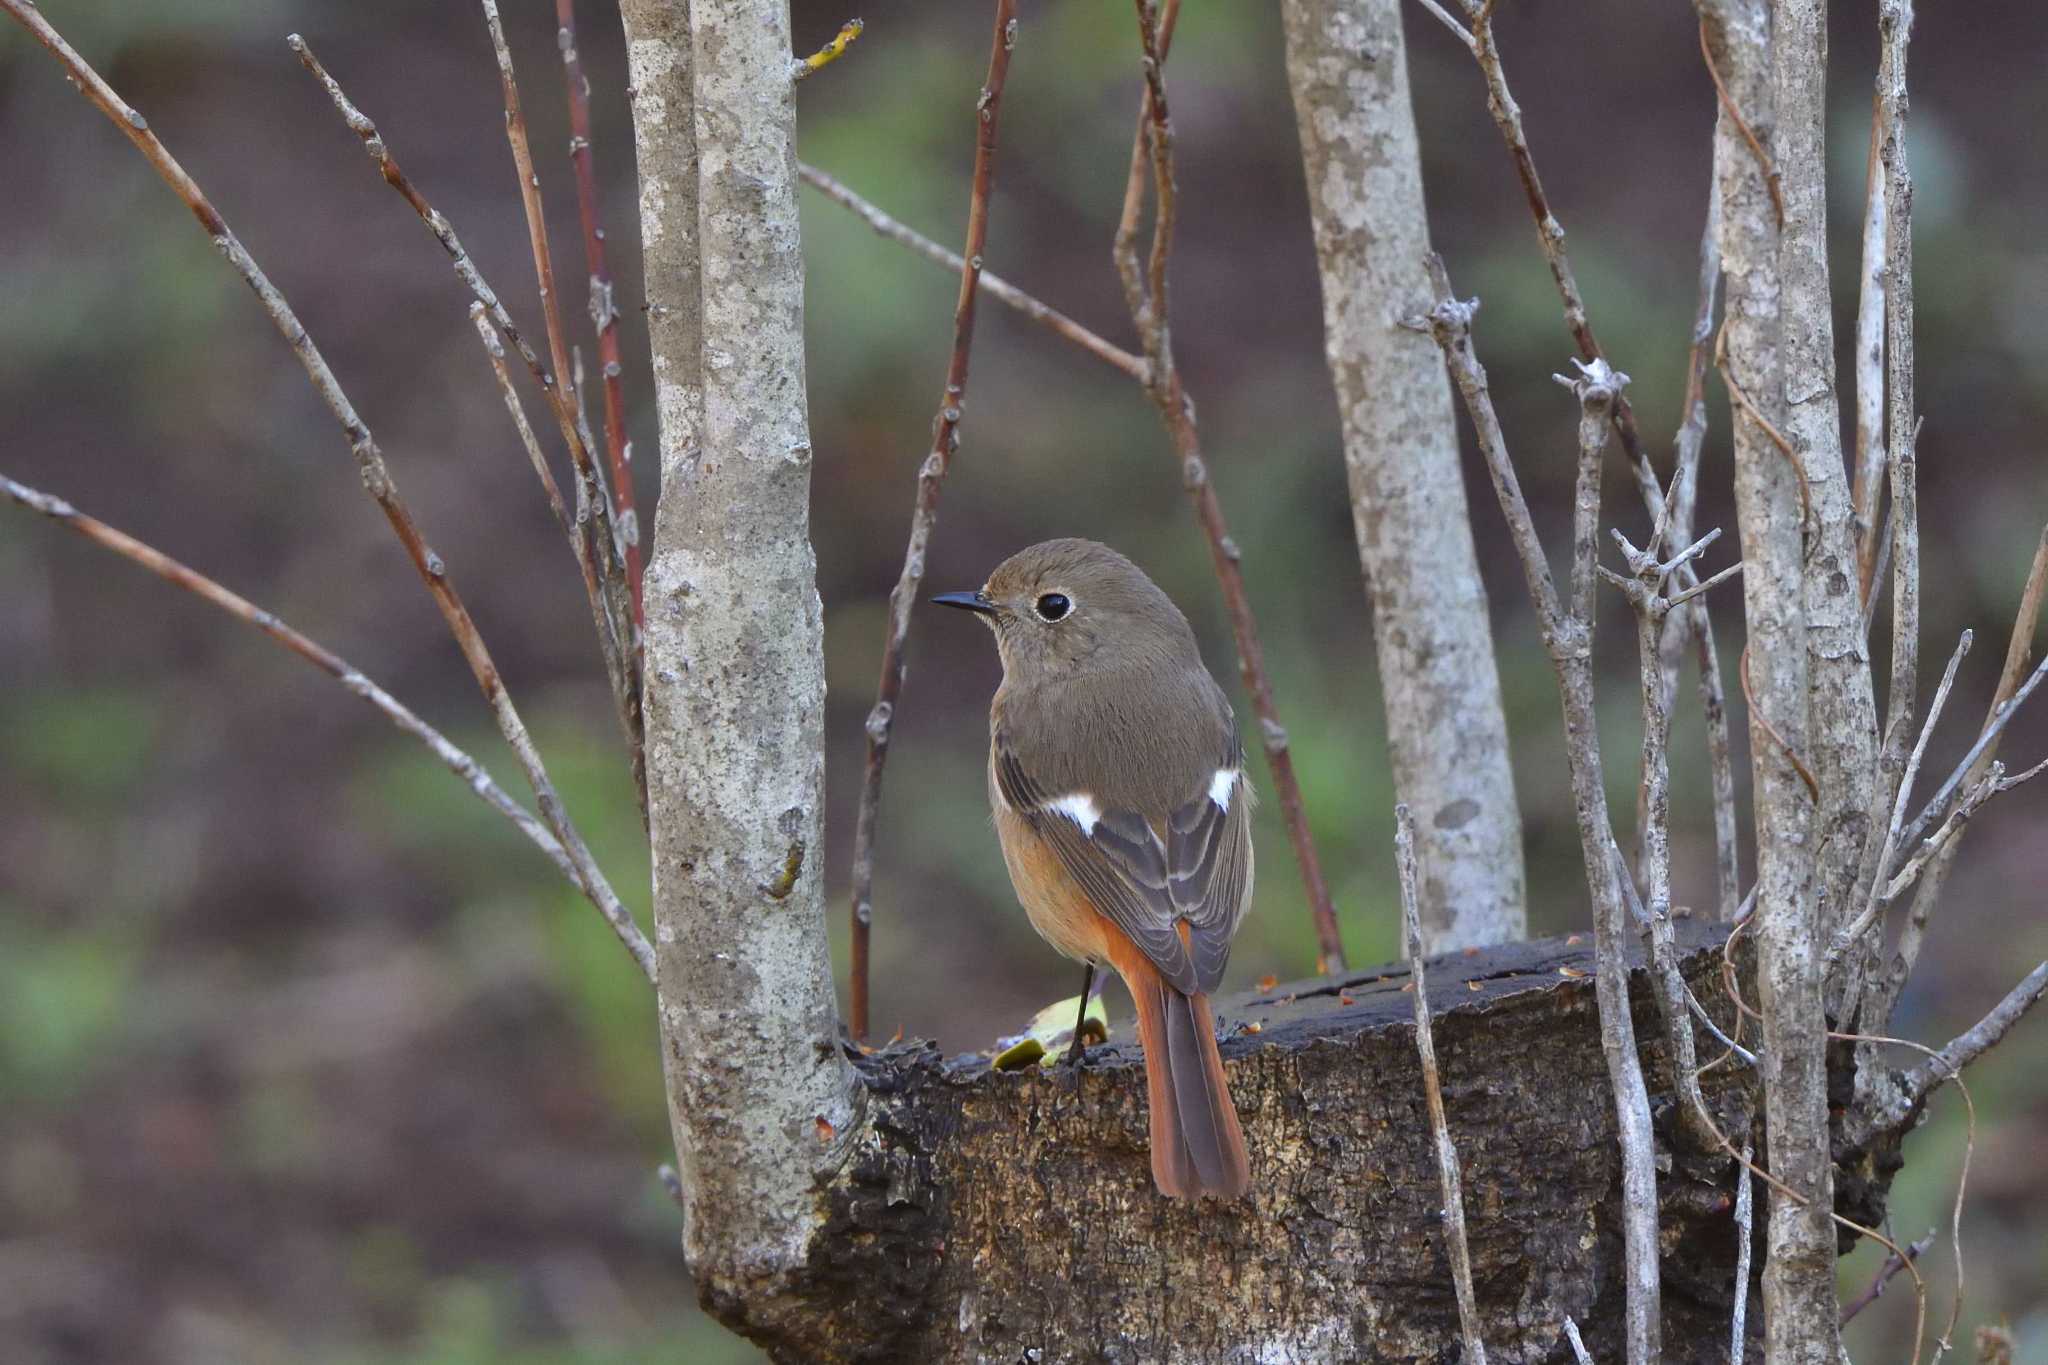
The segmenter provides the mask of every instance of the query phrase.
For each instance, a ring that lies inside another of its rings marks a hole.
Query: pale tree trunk
[[[662,489],[646,586],[647,743],[661,1039],[685,1214],[684,1249],[704,1300],[744,1310],[760,1330],[807,1309],[790,1287],[824,1224],[816,1186],[853,1140],[859,1093],[839,1048],[822,898],[823,702],[822,619],[807,517],[811,463],[803,376],[803,268],[796,196],[787,0],[625,0],[661,440]]]
[[[1778,243],[1782,433],[1802,459],[1811,497],[1803,569],[1809,712],[1806,756],[1821,794],[1814,818],[1816,891],[1824,897],[1822,932],[1847,922],[1861,906],[1854,892],[1872,822],[1872,793],[1877,772],[1877,729],[1872,676],[1862,624],[1856,521],[1842,445],[1828,258],[1825,132],[1827,41],[1825,0],[1780,0],[1772,6],[1772,69],[1775,132],[1769,146],[1780,177],[1785,219]]]
[[[1817,723],[1839,719],[1825,707],[1811,708],[1802,494],[1794,453],[1781,449],[1771,431],[1786,432],[1789,407],[1823,407],[1809,387],[1817,381],[1811,347],[1803,342],[1791,360],[1784,342],[1788,327],[1813,325],[1809,279],[1787,288],[1779,208],[1766,163],[1778,146],[1771,9],[1764,0],[1700,0],[1709,54],[1756,147],[1725,108],[1716,125],[1715,162],[1722,198],[1720,242],[1725,289],[1725,379],[1734,400],[1735,488],[1742,551],[1759,887],[1755,915],[1768,1164],[1772,1174],[1809,1198],[1805,1205],[1770,1193],[1763,1289],[1767,1360],[1774,1365],[1835,1365],[1838,1345],[1831,1168],[1816,862],[1816,795],[1805,759]],[[1818,162],[1802,151],[1792,161],[1802,183],[1783,183],[1784,228],[1803,235],[1817,196]],[[1819,113],[1795,102],[1786,113],[1796,121]],[[1796,429],[1816,440],[1810,412]],[[1799,392],[1788,395],[1787,378],[1803,375]],[[1854,584],[1853,556],[1839,563]],[[1840,479],[1839,436],[1831,443]]]
[[[1396,795],[1416,813],[1423,933],[1430,952],[1511,941],[1526,934],[1523,851],[1498,676],[1461,473],[1452,400],[1441,357],[1429,337],[1399,324],[1426,313],[1433,301],[1423,263],[1430,249],[1398,0],[1287,0],[1283,10],[1289,78],[1303,150],[1323,293],[1326,351],[1337,395],[1361,566],[1370,595]]]

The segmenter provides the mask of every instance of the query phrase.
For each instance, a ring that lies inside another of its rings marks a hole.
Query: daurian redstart
[[[1152,1171],[1159,1190],[1174,1198],[1239,1197],[1249,1189],[1248,1153],[1221,1065],[1208,998],[1222,978],[1234,935],[1252,896],[1253,859],[1242,746],[1229,702],[1204,666],[1190,625],[1170,599],[1130,560],[1098,542],[1065,538],[1031,546],[1002,563],[979,591],[942,594],[933,601],[976,612],[994,630],[1005,674],[992,702],[989,789],[1000,843],[1017,894],[1036,930],[1064,955],[1117,969],[1133,997],[1147,1070]]]

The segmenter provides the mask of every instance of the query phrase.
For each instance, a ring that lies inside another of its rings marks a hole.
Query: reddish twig
[[[1925,1237],[1906,1246],[1902,1257],[1899,1253],[1888,1254],[1869,1286],[1843,1307],[1840,1319],[1841,1325],[1845,1326],[1866,1308],[1881,1297],[1888,1282],[1904,1269],[1908,1260],[1916,1261],[1933,1244],[1935,1233],[1930,1231]]]
[[[1519,106],[1508,86],[1492,26],[1494,4],[1490,0],[1472,9],[1474,24],[1467,41],[1487,86],[1489,112],[1507,146],[1537,230],[1539,242],[1564,309],[1565,320],[1583,361],[1608,359],[1594,331],[1566,249],[1566,233],[1550,205],[1527,140]],[[1661,491],[1641,439],[1633,411],[1625,395],[1614,403],[1612,421],[1653,517],[1663,516]]]
[[[332,678],[383,715],[400,730],[421,741],[438,760],[528,839],[579,891],[588,894],[576,868],[559,843],[539,819],[513,799],[478,762],[350,663],[273,615],[191,567],[56,498],[0,475],[0,495],[49,519],[249,625]],[[614,925],[637,959],[646,951],[644,939],[629,918]],[[598,899],[599,908],[611,917],[605,901]]]
[[[1810,768],[1766,715],[1758,708],[1749,676],[1749,651],[1746,645],[1740,657],[1738,670],[1744,698],[1756,723],[1779,747],[1802,780],[1814,800],[1819,801],[1818,784]]]
[[[1716,91],[1721,105],[1752,152],[1764,177],[1778,227],[1783,228],[1785,213],[1779,172],[1729,93],[1712,55],[1706,21],[1703,16],[1700,26],[1700,43],[1702,58]]]
[[[616,301],[606,253],[606,235],[601,223],[590,133],[589,81],[582,68],[575,30],[575,0],[557,0],[558,42],[564,68],[571,134],[570,145],[590,285],[589,310],[598,341],[598,358],[604,396],[604,422],[615,522],[620,539],[635,625],[644,630],[643,566],[626,428]]]
[[[258,297],[268,317],[294,353],[346,437],[365,488],[379,506],[435,602],[535,792],[540,813],[576,869],[578,883],[599,905],[652,981],[653,959],[627,913],[618,903],[562,805],[529,734],[466,607],[450,579],[444,562],[427,544],[396,487],[375,440],[293,310],[192,178],[149,129],[148,125],[61,36],[28,0],[0,0],[0,8],[24,27],[57,59],[75,85],[129,140],[185,204],[219,250]]]
[[[564,394],[476,265],[446,217],[436,210],[402,170],[375,124],[353,103],[299,34],[286,40],[307,71],[320,83],[349,129],[358,136],[386,182],[409,204],[450,257],[453,269],[487,313],[496,329],[517,351],[545,395],[571,453],[584,452],[575,462],[579,477],[577,505],[588,507],[596,527],[577,519],[572,534],[588,594],[596,584],[591,603],[600,646],[625,738],[644,817],[644,761],[638,655],[625,580],[609,529],[607,500],[596,489],[596,472],[575,420],[573,396]]]
[[[560,309],[538,175],[534,168],[513,64],[495,0],[480,0],[500,74],[507,139],[518,176],[555,382],[550,392],[565,443],[569,448],[594,524],[592,546],[601,559],[601,578],[607,589],[631,689],[618,700],[627,733],[636,796],[645,826],[647,809],[639,622],[608,494],[593,455],[575,420],[576,402],[568,345]]]
[[[869,958],[874,852],[883,774],[905,667],[904,649],[912,610],[923,580],[927,548],[943,486],[958,439],[969,372],[976,303],[986,241],[1000,105],[1016,35],[1015,0],[997,0],[987,75],[976,103],[976,150],[961,281],[953,319],[953,340],[930,451],[920,471],[904,565],[892,594],[876,701],[866,723],[867,756],[856,826],[851,905],[850,1031],[856,1040],[867,1036],[869,1016]]]
[[[1232,537],[1203,458],[1197,424],[1172,353],[1167,288],[1176,206],[1172,135],[1163,72],[1180,0],[1167,0],[1162,14],[1156,0],[1136,0],[1147,88],[1134,141],[1132,168],[1113,253],[1150,369],[1149,390],[1182,468],[1183,483],[1208,543],[1235,640],[1242,679],[1258,721],[1276,794],[1309,901],[1317,935],[1320,972],[1342,971],[1345,959],[1333,905],[1309,826],[1285,731],[1279,720],[1256,623],[1244,585],[1240,551]],[[1148,259],[1140,265],[1135,237],[1149,168],[1155,201],[1154,232]]]

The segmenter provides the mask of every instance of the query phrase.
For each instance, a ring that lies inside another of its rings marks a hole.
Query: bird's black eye
[[[1067,616],[1073,608],[1070,599],[1062,593],[1045,593],[1036,599],[1035,608],[1036,613],[1043,621],[1056,622]]]

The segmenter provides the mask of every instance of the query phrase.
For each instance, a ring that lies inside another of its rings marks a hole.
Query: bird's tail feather
[[[1152,1170],[1159,1190],[1171,1197],[1193,1199],[1205,1194],[1234,1199],[1248,1192],[1250,1179],[1247,1149],[1223,1071],[1207,996],[1180,994],[1147,964],[1127,975],[1137,1012],[1147,1071]]]

